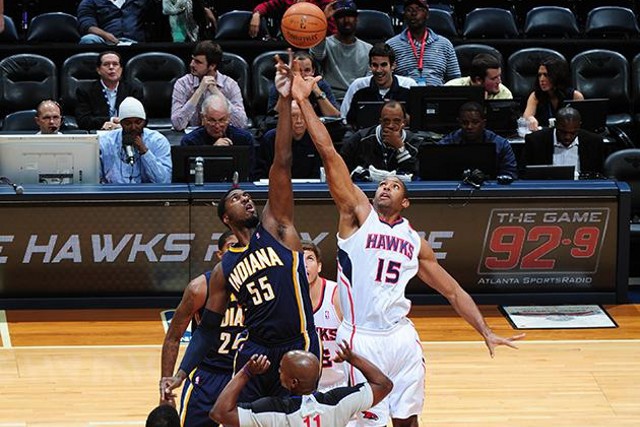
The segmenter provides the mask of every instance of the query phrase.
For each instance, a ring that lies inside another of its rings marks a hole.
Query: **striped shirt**
[[[441,86],[447,81],[461,76],[458,60],[452,44],[447,38],[437,35],[433,30],[429,29],[424,53],[422,76],[426,79],[426,85]],[[395,51],[396,61],[396,65],[395,74],[410,77],[418,82],[420,75],[418,69],[418,60],[409,42],[407,34],[408,30],[406,29],[399,34],[393,37],[385,42]],[[414,40],[415,51],[419,56],[421,49],[422,40]]]

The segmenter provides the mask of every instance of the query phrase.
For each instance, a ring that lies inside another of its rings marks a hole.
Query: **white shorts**
[[[422,412],[425,395],[425,374],[426,370],[422,346],[418,335],[412,323],[407,319],[389,330],[381,331],[365,330],[351,325],[343,321],[338,330],[336,341],[346,340],[356,352],[362,355],[382,370],[393,382],[393,389],[389,395],[370,410],[358,414],[358,426],[378,426],[385,425],[390,418],[404,419]],[[345,367],[349,370],[348,374],[353,384],[367,381],[358,370],[345,363]]]

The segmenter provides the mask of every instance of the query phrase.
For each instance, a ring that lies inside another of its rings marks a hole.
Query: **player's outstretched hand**
[[[293,53],[290,47],[287,51],[288,51],[288,63],[285,64],[282,58],[277,54],[273,57],[276,62],[276,73],[274,82],[277,90],[282,97],[286,98],[290,96],[291,92],[291,83],[293,76],[292,71]]]
[[[321,76],[316,76],[314,77],[310,76],[304,77],[298,72],[296,72],[296,65],[297,61],[294,59],[293,76],[294,74],[291,92],[294,99],[299,103],[308,98],[314,87],[322,78]]]
[[[182,385],[185,377],[178,373],[172,377],[162,377],[160,384],[161,403],[164,402],[173,402],[173,406],[175,406],[175,400],[177,396],[173,391],[174,390]]]
[[[253,376],[255,375],[259,375],[264,373],[268,370],[270,366],[270,362],[266,355],[260,355],[254,354],[250,359],[245,365],[242,370],[247,369],[249,373]]]
[[[336,351],[336,355],[333,360],[338,363],[343,362],[348,362],[353,358],[353,354],[351,349],[345,340],[338,344],[338,348],[339,347]]]
[[[495,348],[500,345],[504,345],[515,349],[519,348],[513,343],[524,338],[527,334],[523,333],[506,338],[499,336],[492,332],[490,332],[485,338],[485,343],[489,351],[492,358],[495,356]]]

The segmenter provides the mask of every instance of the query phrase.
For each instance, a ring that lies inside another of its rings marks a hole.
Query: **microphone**
[[[12,186],[14,190],[17,195],[21,195],[24,193],[24,189],[22,185],[17,185],[11,181],[8,177],[0,177],[0,182],[8,185]]]
[[[131,134],[124,134],[123,132],[122,138],[122,142],[125,152],[126,162],[133,166],[135,162],[135,152],[133,144],[135,139],[135,136]]]

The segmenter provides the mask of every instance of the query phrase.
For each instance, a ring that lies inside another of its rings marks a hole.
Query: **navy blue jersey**
[[[302,253],[288,249],[259,224],[252,236],[247,247],[231,247],[222,257],[222,266],[227,288],[236,296],[241,306],[245,308],[245,324],[251,340],[267,345],[278,345],[304,336],[309,343],[309,334],[314,333],[313,312],[309,295],[309,287]]]
[[[229,302],[221,325],[220,334],[220,343],[218,347],[210,350],[199,366],[205,369],[220,370],[229,372],[233,372],[233,363],[237,349],[245,337],[242,333],[245,329],[244,324],[244,313],[242,307],[240,307],[236,298],[232,296]],[[192,322],[192,331],[197,327],[197,323],[201,317],[204,307],[202,307]],[[210,282],[211,271],[207,271],[205,274],[207,284]],[[207,285],[207,294],[205,302],[209,295],[209,289]]]

